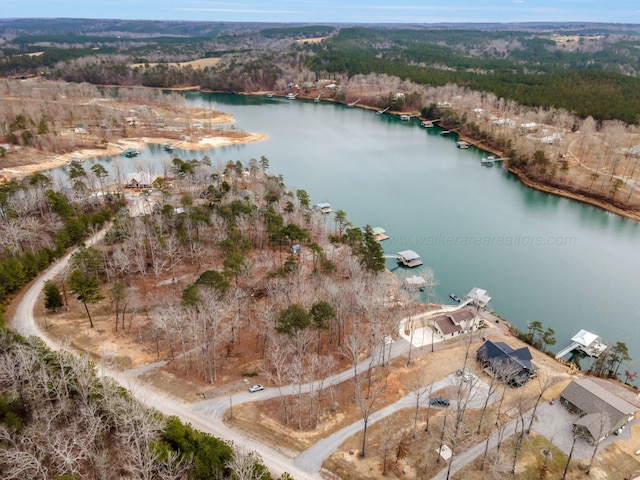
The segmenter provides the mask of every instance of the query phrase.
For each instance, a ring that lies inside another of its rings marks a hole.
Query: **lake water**
[[[640,224],[587,205],[529,189],[499,165],[491,168],[481,166],[482,151],[472,148],[465,150],[456,148],[455,135],[441,136],[438,128],[423,129],[418,120],[400,121],[397,117],[328,103],[253,96],[189,93],[185,94],[189,105],[209,107],[234,114],[238,129],[269,134],[268,141],[221,148],[205,152],[183,152],[186,158],[200,158],[206,154],[215,162],[257,159],[264,155],[269,159],[270,171],[284,176],[285,183],[292,189],[305,188],[313,203],[330,202],[335,209],[343,209],[355,226],[383,226],[391,238],[382,244],[387,255],[408,249],[418,252],[440,281],[436,289],[439,301],[450,304],[449,293],[463,296],[473,287],[485,288],[491,296],[494,311],[525,331],[528,322],[537,320],[556,331],[557,345],[551,348],[555,351],[569,343],[569,338],[583,328],[596,333],[608,342],[625,341],[633,358],[640,361],[639,322]],[[138,162],[147,162],[165,153],[158,149],[144,151]],[[409,272],[420,275],[420,267]]]

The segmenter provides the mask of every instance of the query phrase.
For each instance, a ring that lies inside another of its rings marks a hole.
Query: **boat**
[[[72,158],[69,163],[72,164],[80,165],[81,164],[85,161],[84,159],[75,157],[76,158]]]
[[[286,98],[292,100],[296,98],[297,94],[289,93],[286,96]]]
[[[426,128],[430,128],[434,126],[432,121],[430,121],[426,120],[421,122],[421,126]]]
[[[132,158],[138,156],[140,152],[134,148],[128,148],[121,153],[121,156],[128,158]]]
[[[175,150],[175,146],[174,144],[170,142],[167,142],[163,144],[163,149],[168,152],[172,152]]]
[[[267,96],[268,98],[272,98],[273,97],[273,93],[268,93]]]
[[[412,116],[408,115],[402,114],[404,115],[400,115],[400,120],[403,121],[409,121],[411,117]]]
[[[440,135],[448,135],[452,132],[448,130],[442,130],[440,133]]]
[[[461,301],[460,297],[453,293],[449,294],[450,298],[456,302],[460,303]]]
[[[469,143],[465,141],[458,141],[456,144],[458,148],[463,149],[467,149],[470,147],[470,143]]]
[[[404,266],[411,268],[419,266],[423,264],[419,255],[415,252],[411,250],[406,250],[397,253],[397,259],[398,263]]]

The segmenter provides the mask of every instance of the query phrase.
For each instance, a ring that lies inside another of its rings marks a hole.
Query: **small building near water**
[[[374,236],[377,241],[381,241],[389,239],[389,237],[386,233],[386,231],[381,227],[372,227],[372,232]]]
[[[403,287],[407,290],[412,291],[425,290],[426,281],[423,277],[414,275],[403,279]]]
[[[333,212],[332,205],[329,203],[325,202],[323,203],[319,203],[314,206],[321,212],[321,213],[326,214]]]
[[[423,263],[421,260],[420,255],[415,252],[411,250],[406,250],[397,253],[397,259],[398,263],[404,266],[412,268],[422,265]]]

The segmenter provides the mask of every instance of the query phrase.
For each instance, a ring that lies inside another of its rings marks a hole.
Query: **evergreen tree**
[[[56,283],[50,280],[45,283],[43,291],[44,291],[44,305],[47,310],[55,313],[60,308],[64,305],[63,299],[60,291]]]

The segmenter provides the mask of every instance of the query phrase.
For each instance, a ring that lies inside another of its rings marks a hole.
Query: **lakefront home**
[[[438,334],[445,339],[452,338],[462,334],[468,333],[477,330],[483,323],[483,318],[477,315],[474,308],[468,307],[464,307],[456,310],[439,315],[433,319],[433,327]]]
[[[519,387],[537,375],[538,367],[532,363],[532,357],[531,353],[527,347],[515,349],[503,342],[494,342],[487,340],[478,350],[476,356],[485,372],[514,387]]]

